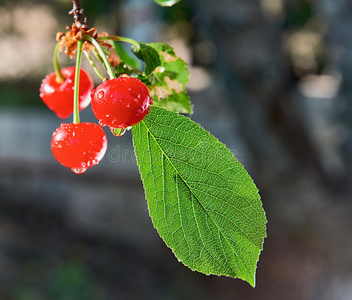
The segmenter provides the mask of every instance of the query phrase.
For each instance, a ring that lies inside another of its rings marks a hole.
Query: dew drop
[[[160,66],[156,68],[155,71],[156,72],[163,73],[165,70],[165,68]]]
[[[126,128],[111,128],[111,132],[114,136],[118,137],[122,136],[126,131]]]
[[[76,174],[80,174],[84,173],[87,169],[85,168],[80,169],[76,168],[71,168],[72,171]]]
[[[149,107],[149,103],[147,102],[143,104],[142,109],[145,110]]]
[[[97,98],[101,100],[104,96],[104,91],[99,91],[97,95]]]
[[[105,124],[101,121],[103,120],[99,120],[99,126],[103,128],[104,126],[105,128]]]

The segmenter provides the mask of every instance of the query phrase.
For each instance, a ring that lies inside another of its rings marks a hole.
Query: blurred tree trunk
[[[350,13],[352,9],[352,2],[348,0],[342,0],[338,1],[330,0],[321,0],[316,3],[317,10],[323,17],[329,26],[326,35],[326,50],[329,55],[329,62],[330,67],[340,73],[342,78],[342,85],[337,99],[338,103],[338,112],[336,115],[336,120],[345,132],[344,133],[344,139],[341,150],[346,168],[349,172],[349,176],[352,176],[351,172],[352,162],[352,102],[351,98],[352,92],[352,54],[352,21]]]

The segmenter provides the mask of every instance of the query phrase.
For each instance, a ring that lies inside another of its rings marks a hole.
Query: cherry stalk
[[[74,98],[73,117],[73,123],[78,124],[76,123],[80,123],[79,112],[79,88],[80,74],[82,51],[83,42],[79,40],[77,43],[76,63],[75,81],[74,88]]]

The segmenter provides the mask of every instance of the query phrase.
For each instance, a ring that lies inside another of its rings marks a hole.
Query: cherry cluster
[[[73,123],[64,123],[53,133],[51,144],[52,153],[59,163],[67,167],[77,174],[85,172],[88,168],[98,164],[105,154],[107,147],[107,137],[102,127],[107,126],[115,136],[122,136],[125,131],[141,121],[148,114],[153,101],[149,93],[149,89],[138,77],[142,72],[124,67],[122,72],[117,72],[116,68],[123,64],[113,45],[113,41],[121,41],[131,43],[138,48],[139,44],[132,39],[115,36],[111,36],[107,33],[98,34],[96,28],[89,29],[78,0],[73,0],[73,9],[68,13],[74,15],[74,23],[70,26],[66,26],[66,33],[59,32],[56,37],[57,43],[54,52],[53,62],[55,71],[44,78],[40,87],[40,96],[44,103],[60,118],[65,119],[73,113]],[[81,68],[82,53],[86,56],[93,69],[103,82],[94,89],[94,82],[87,72]],[[87,122],[80,124],[79,111],[85,109],[90,103],[98,124]],[[65,54],[72,59],[76,57],[76,65],[61,69],[58,59],[58,54],[65,49]],[[109,77],[105,77],[96,66],[95,61],[99,61]],[[97,60],[92,59],[92,54]]]
[[[78,121],[69,124],[63,123],[53,134],[51,145],[52,152],[55,158],[63,165],[69,168],[78,175],[85,172],[88,168],[97,164],[103,157],[107,148],[107,137],[102,127],[108,126],[114,135],[119,136],[123,134],[125,130],[141,121],[148,113],[153,101],[149,94],[149,89],[139,79],[125,75],[121,75],[117,78],[110,79],[106,79],[94,89],[93,81],[87,72],[80,68],[78,100],[78,104],[79,110],[86,108],[90,103],[94,114],[100,125],[88,122],[82,123]],[[76,67],[70,67],[61,69],[62,79],[59,78],[55,72],[46,76],[42,82],[40,89],[40,96],[44,103],[60,118],[66,118],[74,112],[74,93],[75,87],[74,82]]]

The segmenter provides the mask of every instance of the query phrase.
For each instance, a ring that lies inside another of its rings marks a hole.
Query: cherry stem
[[[88,52],[84,51],[84,53],[87,59],[95,72],[98,76],[99,78],[103,80],[105,78],[101,73],[97,67],[94,61],[91,56],[90,56]]]
[[[107,37],[102,37],[98,39],[101,40],[107,40],[120,41],[129,43],[136,47],[136,52],[138,52],[140,48],[140,46],[138,42],[130,38],[117,36],[105,36]]]
[[[53,63],[56,76],[56,81],[59,83],[63,83],[65,80],[66,79],[64,75],[62,74],[61,69],[59,63],[58,57],[59,53],[59,43],[57,43],[55,47],[53,58]]]
[[[69,14],[73,14],[73,18],[75,23],[78,28],[81,28],[86,26],[86,19],[83,13],[84,10],[81,7],[79,0],[73,0],[73,8],[69,13]]]
[[[92,43],[95,47],[98,52],[99,56],[102,58],[107,72],[110,78],[111,79],[116,78],[115,74],[102,48],[98,42],[93,38],[88,35],[89,34],[84,34],[85,39],[86,39]]]
[[[75,78],[74,89],[74,98],[73,117],[73,123],[76,124],[80,123],[79,112],[79,86],[80,72],[82,55],[82,51],[83,41],[78,39],[77,43],[76,62]]]
[[[91,48],[91,50],[100,63],[104,66],[104,62],[100,55],[98,53],[96,49],[95,48]]]

